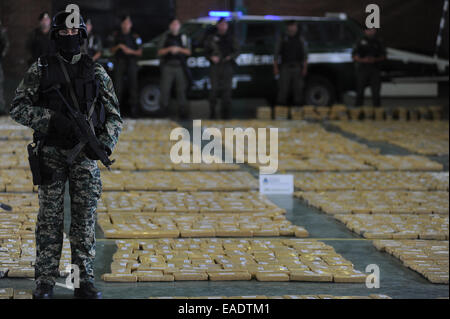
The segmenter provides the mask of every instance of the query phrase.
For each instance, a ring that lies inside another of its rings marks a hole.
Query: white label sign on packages
[[[294,175],[260,175],[260,193],[265,194],[277,194],[292,195],[294,192]]]

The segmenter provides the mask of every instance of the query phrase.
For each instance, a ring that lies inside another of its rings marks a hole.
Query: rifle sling
[[[73,88],[72,86],[72,82],[68,74],[67,68],[64,64],[63,60],[58,56],[58,60],[60,64],[62,70],[67,83],[69,86],[70,94],[74,104],[78,112],[81,112],[81,110]],[[66,162],[70,165],[74,162],[76,158],[86,145],[86,142],[80,142],[74,147],[68,155]],[[88,112],[87,118],[90,128],[95,135],[95,131],[92,120],[92,116],[95,106],[96,99],[95,98]]]
[[[62,70],[67,83],[69,86],[70,94],[77,111],[81,112],[78,101],[75,94],[70,77],[69,77],[67,69],[62,59],[58,56],[58,60],[60,64]],[[96,100],[95,98],[94,101],[91,106],[89,110],[88,109],[87,119],[89,123],[91,129],[95,134],[95,132],[92,120],[92,115],[95,108],[95,104]]]

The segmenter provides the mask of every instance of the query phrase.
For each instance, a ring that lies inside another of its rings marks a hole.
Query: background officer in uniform
[[[363,37],[354,46],[352,55],[355,63],[357,86],[357,96],[355,106],[362,106],[364,101],[364,92],[367,85],[370,85],[372,94],[373,106],[377,107],[381,106],[381,101],[380,96],[381,86],[380,65],[386,58],[386,54],[385,47],[377,36],[377,31],[374,27],[370,29],[366,29]]]
[[[76,126],[68,116],[67,108],[57,90],[62,94],[67,102],[84,114],[93,111],[90,120],[98,139],[104,146],[105,151],[110,155],[116,144],[122,127],[118,101],[115,94],[111,79],[101,65],[94,63],[90,57],[81,53],[81,42],[87,38],[87,30],[81,18],[79,29],[67,29],[65,21],[69,13],[59,12],[53,19],[51,34],[59,51],[54,55],[41,57],[29,69],[17,89],[10,112],[11,117],[17,122],[34,129],[34,141],[43,147],[39,150],[40,170],[43,180],[39,188],[39,211],[36,228],[36,262],[35,267],[36,289],[34,293],[35,298],[52,298],[55,280],[59,275],[59,264],[63,242],[64,202],[65,185],[68,179],[71,203],[71,214],[70,239],[72,262],[80,268],[80,288],[75,290],[75,298],[101,298],[101,294],[94,286],[95,231],[97,202],[101,195],[102,187],[99,169],[96,162],[98,158],[89,147],[84,147],[71,165],[66,162],[70,150],[79,143]],[[71,83],[66,82],[63,64]],[[71,96],[70,84],[75,93]]]
[[[233,69],[235,64],[235,60],[239,55],[239,44],[236,38],[229,29],[229,24],[225,18],[221,18],[217,23],[216,31],[211,34],[205,41],[205,50],[211,64],[210,73],[211,88],[210,97],[210,115],[211,119],[214,119],[216,115],[216,105],[221,91],[222,94],[222,117],[225,119],[229,118],[229,114],[232,103],[232,89]]]
[[[173,83],[175,83],[177,100],[177,114],[183,119],[187,117],[188,111],[188,103],[186,93],[189,79],[187,75],[188,69],[187,70],[186,58],[191,55],[191,50],[190,39],[184,34],[180,34],[181,25],[179,19],[174,19],[169,26],[169,30],[162,37],[159,43],[158,52],[158,56],[161,57],[161,106],[163,110],[167,110],[169,105],[171,91]]]
[[[94,61],[96,61],[101,57],[103,48],[101,38],[98,36],[92,31],[93,27],[91,19],[87,19],[86,24],[87,31],[88,35],[87,39],[84,43],[82,47],[82,53],[89,55],[92,59]]]
[[[299,33],[298,25],[296,21],[291,21],[287,23],[287,29],[285,34],[280,37],[277,41],[274,58],[274,72],[275,76],[279,76],[279,91],[277,101],[278,105],[285,106],[288,104],[289,93],[292,91],[294,105],[298,106],[302,105],[304,78],[307,74],[308,66],[307,62],[308,56],[308,52],[306,43]]]
[[[124,91],[124,81],[127,80],[129,100],[129,106],[132,116],[137,116],[138,110],[138,67],[137,63],[138,57],[142,56],[142,41],[138,34],[132,32],[132,21],[130,16],[122,16],[121,21],[120,30],[113,33],[111,40],[112,44],[111,52],[114,56],[114,73],[113,75],[114,83],[119,101],[122,102]]]
[[[4,75],[2,65],[2,61],[3,59],[7,53],[9,48],[9,41],[7,36],[6,29],[2,26],[1,19],[0,22],[0,115],[2,115],[6,113],[6,107],[4,97]]]
[[[28,61],[29,65],[37,61],[40,56],[55,54],[55,47],[53,42],[50,38],[50,34],[51,18],[47,12],[44,12],[39,15],[39,27],[35,28],[29,35],[26,43],[26,47],[30,55],[30,57]]]

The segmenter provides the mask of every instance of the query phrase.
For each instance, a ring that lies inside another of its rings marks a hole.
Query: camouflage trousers
[[[65,163],[67,151],[54,147],[45,146],[42,150],[42,163],[58,175],[57,180],[48,185],[39,186],[39,211],[36,228],[36,254],[35,273],[36,283],[45,283],[54,285],[56,279],[59,275],[59,263],[62,251],[64,223],[64,198],[66,181],[69,180],[69,186],[71,214],[71,222],[69,234],[71,249],[72,264],[77,265],[80,271],[80,282],[93,282],[94,278],[95,241],[96,210],[98,200],[101,196],[102,186],[99,169],[96,161],[89,160],[82,152],[71,166]]]

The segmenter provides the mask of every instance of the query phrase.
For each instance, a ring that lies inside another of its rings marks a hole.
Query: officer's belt
[[[289,63],[283,63],[282,66],[286,66],[292,68],[296,67],[300,67],[302,66],[300,62],[291,62]]]

